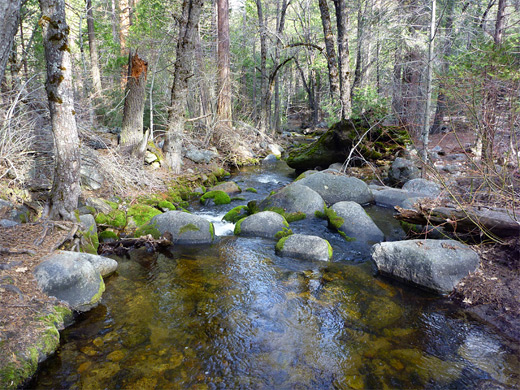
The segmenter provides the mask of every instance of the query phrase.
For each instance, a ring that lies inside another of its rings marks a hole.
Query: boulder
[[[158,158],[154,153],[153,153],[149,151],[145,151],[144,160],[146,164],[151,164],[159,159]]]
[[[475,272],[479,265],[479,255],[466,245],[454,240],[438,240],[426,239],[424,240],[415,240],[391,242],[385,242],[372,246],[372,258],[381,273],[422,287],[443,294],[449,294],[459,282],[463,278],[470,273]]]
[[[180,211],[168,211],[168,212],[154,216],[149,223],[150,226],[157,229],[160,235],[162,235],[168,232],[172,235],[172,242],[176,244],[208,244],[212,242],[214,238],[214,227],[212,223],[202,217],[184,212]]]
[[[354,238],[359,242],[369,242],[374,243],[383,241],[385,237],[383,233],[366,212],[358,203],[349,201],[345,201],[334,204],[331,208],[343,221],[341,225],[335,227],[349,237]]]
[[[99,169],[100,163],[100,157],[97,152],[93,149],[86,147],[80,148],[81,154],[81,165],[80,169],[81,183],[87,188],[92,190],[96,190],[100,189],[103,184],[104,180],[104,176]]]
[[[323,212],[324,206],[324,202],[321,196],[317,192],[306,186],[300,185],[299,182],[293,183],[283,188],[277,192],[269,196],[259,204],[259,209],[264,210],[270,208],[279,208],[288,213],[295,213],[300,212],[305,213],[307,218],[314,218],[316,212]]]
[[[404,207],[410,203],[409,199],[413,199],[415,203],[417,200],[427,198],[427,196],[423,194],[408,191],[404,189],[399,189],[388,187],[380,187],[380,189],[373,189],[372,191],[375,201],[376,205],[383,207],[392,208],[396,206]]]
[[[96,212],[101,213],[108,214],[113,210],[111,206],[102,199],[100,198],[91,197],[86,199],[86,205],[95,209]]]
[[[366,183],[359,179],[338,174],[319,172],[308,176],[298,181],[298,184],[306,186],[320,194],[324,201],[329,205],[344,201],[353,201],[362,204],[373,202],[374,198]]]
[[[263,159],[262,159],[261,163],[264,164],[270,164],[278,162],[278,158],[273,154],[269,154]]]
[[[269,211],[264,211],[252,215],[238,221],[235,227],[234,235],[259,237],[270,238],[275,238],[276,234],[289,226],[289,225],[283,216],[275,212]]]
[[[330,170],[341,171],[343,168],[343,164],[341,163],[335,163],[331,164],[328,168]]]
[[[392,164],[390,169],[388,173],[388,177],[392,184],[399,185],[404,183],[410,180],[415,179],[420,177],[420,172],[418,168],[413,161],[403,158],[397,157]]]
[[[272,154],[278,157],[280,157],[284,150],[281,146],[277,144],[272,143],[268,145],[268,148],[271,153]]]
[[[416,178],[408,181],[404,184],[402,188],[408,191],[427,195],[428,196],[434,197],[438,196],[441,192],[440,186],[436,183],[432,181],[420,178]]]
[[[281,256],[292,257],[304,260],[308,260],[327,261],[331,260],[333,252],[331,247],[328,241],[317,236],[298,234],[294,234],[280,239],[276,245],[276,252]]]
[[[81,230],[97,234],[97,228],[94,216],[90,214],[79,215],[79,220],[81,228]]]
[[[191,160],[196,163],[210,163],[214,158],[218,157],[218,152],[211,150],[199,149],[195,147],[191,146],[186,149],[185,153],[185,157]]]
[[[40,288],[47,294],[55,297],[68,303],[72,309],[80,312],[89,310],[97,305],[105,288],[105,284],[99,271],[87,257],[92,255],[63,251],[52,255],[37,266],[34,271],[35,278]]]
[[[406,131],[402,128],[394,126],[371,125],[364,119],[358,120],[344,120],[333,125],[315,142],[295,148],[289,151],[286,161],[289,166],[299,171],[313,169],[318,166],[327,167],[333,163],[345,160],[353,146],[357,144],[361,135],[367,133],[357,147],[357,151],[367,160],[385,159],[393,155],[410,141]]]
[[[0,199],[0,216],[2,216],[6,219],[19,223],[23,223],[28,222],[30,211],[25,205],[17,206],[14,204],[4,200]]]
[[[224,182],[210,188],[209,191],[222,191],[228,194],[237,193],[241,192],[240,188],[236,183],[232,181],[227,181],[229,182]]]

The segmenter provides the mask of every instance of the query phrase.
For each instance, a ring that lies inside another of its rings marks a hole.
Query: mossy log
[[[398,206],[395,207],[399,214],[395,215],[396,219],[409,223],[422,225],[441,226],[450,231],[469,233],[480,235],[482,231],[500,237],[518,237],[520,234],[520,215],[504,212],[481,208],[479,209],[472,207],[461,208],[453,206],[436,207],[423,203],[416,204],[416,210],[404,209]]]
[[[363,137],[362,141],[357,147],[357,152],[369,161],[389,158],[411,141],[406,131],[402,127],[374,125],[370,127],[366,121],[360,120],[343,120],[335,124],[317,140],[311,144],[300,146],[289,151],[286,161],[289,166],[299,171],[313,169],[318,166],[325,168],[335,162],[344,162],[352,148],[357,145],[358,141]]]

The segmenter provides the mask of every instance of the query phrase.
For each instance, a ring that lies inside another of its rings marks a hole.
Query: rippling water
[[[519,361],[514,348],[489,328],[466,317],[463,311],[436,297],[375,277],[365,248],[355,247],[328,231],[324,222],[291,224],[292,229],[322,234],[332,242],[335,252],[334,262],[307,262],[275,256],[273,240],[230,237],[232,226],[221,224],[217,231],[222,236],[213,246],[195,247],[173,247],[170,251],[154,254],[139,250],[124,258],[119,258],[119,272],[107,280],[107,288],[100,306],[82,315],[74,325],[64,331],[62,345],[56,356],[45,363],[30,387],[38,389],[62,388],[83,389],[293,389],[477,388],[499,383],[512,387],[519,387]],[[247,200],[264,197],[270,190],[289,182],[286,170],[269,173],[255,169],[238,175],[242,189],[251,186],[259,189],[259,194],[246,194]],[[398,237],[400,233],[387,217],[388,211],[373,209],[368,212],[384,226],[386,235]],[[203,207],[195,212],[214,219],[235,205],[211,209]]]

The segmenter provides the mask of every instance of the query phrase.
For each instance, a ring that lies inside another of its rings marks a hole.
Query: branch
[[[324,49],[321,47],[317,45],[310,43],[300,42],[296,42],[298,43],[292,43],[285,46],[284,49],[292,47],[304,46],[308,47],[313,48],[323,53]]]

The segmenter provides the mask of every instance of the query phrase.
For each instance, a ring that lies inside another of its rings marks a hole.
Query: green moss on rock
[[[287,237],[293,234],[292,230],[287,228],[283,228],[283,230],[279,231],[275,234],[275,238],[278,239],[285,237]]]
[[[166,200],[162,200],[157,203],[157,206],[162,209],[175,210],[176,210],[176,207],[170,202]]]
[[[246,188],[245,192],[246,190],[246,192],[257,193],[257,190],[255,188],[251,187],[247,188]]]
[[[184,226],[179,229],[179,235],[181,235],[187,232],[192,231],[199,231],[200,229],[195,225],[191,223]]]
[[[247,206],[243,205],[235,207],[225,214],[223,218],[221,218],[225,221],[231,222],[232,223],[236,223],[238,220],[243,218],[249,214],[248,212],[249,210]]]
[[[126,215],[123,211],[119,210],[114,210],[107,214],[101,213],[97,214],[95,218],[96,224],[100,225],[111,226],[118,228],[122,228],[126,226]]]
[[[223,191],[210,191],[206,193],[200,198],[200,202],[204,204],[207,200],[212,199],[216,205],[228,204],[232,201],[231,200],[228,194]]]
[[[106,230],[98,234],[99,241],[110,240],[110,239],[117,240],[119,239],[118,235],[114,232],[110,230]]]
[[[275,251],[278,253],[280,253],[283,249],[285,243],[289,236],[288,236],[281,238],[277,243],[275,247]]]
[[[211,237],[211,240],[214,240],[215,234],[215,230],[214,225],[211,221],[209,224],[209,229]]]
[[[235,235],[240,235],[241,231],[241,223],[247,218],[245,217],[237,221],[235,225],[234,232]]]
[[[141,204],[137,204],[130,207],[127,212],[127,216],[132,217],[138,227],[141,226],[151,220],[155,216],[162,213],[161,211],[155,208],[148,205]]]
[[[155,224],[146,224],[137,229],[134,233],[134,237],[139,237],[143,236],[150,235],[155,239],[160,239],[161,235],[159,231],[156,227]]]

